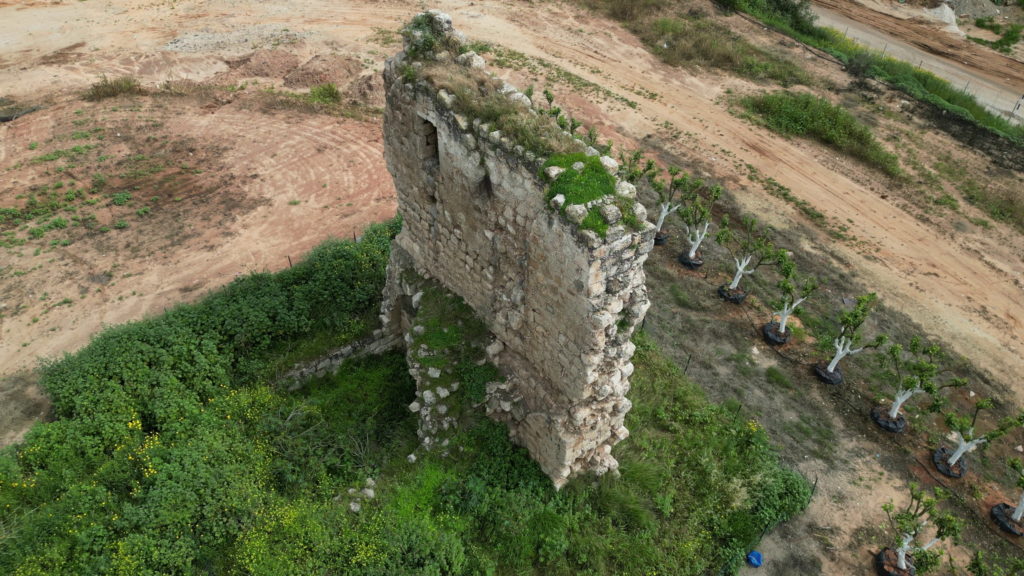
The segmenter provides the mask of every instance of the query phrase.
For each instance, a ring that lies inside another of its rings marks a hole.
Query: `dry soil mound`
[[[351,82],[362,70],[362,65],[360,61],[354,58],[337,55],[317,55],[300,66],[283,76],[285,85],[290,88],[304,88],[326,83],[332,83],[338,86],[344,86]]]
[[[283,78],[299,66],[300,60],[298,56],[289,52],[278,50],[258,50],[238,59],[228,62],[228,65],[243,77]]]

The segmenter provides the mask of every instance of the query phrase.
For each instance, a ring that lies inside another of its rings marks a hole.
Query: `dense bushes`
[[[291,340],[319,331],[331,331],[337,340],[350,339],[366,331],[365,317],[377,309],[390,239],[399,224],[395,222],[370,228],[361,242],[335,241],[320,246],[301,264],[277,275],[258,274],[243,278],[195,305],[180,306],[159,317],[106,330],[86,348],[45,368],[41,382],[52,398],[56,420],[33,427],[22,446],[0,454],[0,523],[7,532],[0,553],[0,572],[15,574],[139,574],[203,572],[223,561],[221,549],[252,523],[259,509],[271,495],[271,474],[281,467],[263,437],[252,434],[251,426],[280,400],[269,390],[259,386],[272,351]]]
[[[403,355],[397,353],[351,362],[335,376],[316,379],[292,394],[266,385],[267,369],[288,344],[320,330],[338,330],[349,339],[365,331],[364,311],[376,309],[393,224],[372,228],[360,242],[333,242],[316,249],[305,262],[285,272],[246,277],[195,305],[178,307],[158,318],[110,329],[81,351],[47,367],[42,381],[53,395],[57,420],[36,425],[22,444],[0,452],[0,573],[16,575],[156,574],[365,575],[705,573],[731,572],[764,530],[803,508],[810,494],[805,480],[780,468],[762,430],[733,407],[712,406],[646,339],[639,338],[629,426],[634,435],[615,450],[622,464],[622,478],[578,479],[558,493],[524,451],[510,443],[504,426],[485,419],[469,401],[447,458],[427,453],[413,466],[404,457],[418,445],[415,416],[406,409],[414,390]],[[463,366],[460,376],[476,402],[494,373]],[[375,498],[361,497],[361,513],[349,512],[353,489],[366,486],[366,477],[376,478]]]
[[[902,173],[896,156],[884,150],[874,137],[869,129],[849,113],[826,100],[809,94],[780,91],[769,94],[747,97],[742,100],[743,105],[752,112],[771,129],[781,134],[812,137],[840,151],[880,168],[891,176],[898,176]]]

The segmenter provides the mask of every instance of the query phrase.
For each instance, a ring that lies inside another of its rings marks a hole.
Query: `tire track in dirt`
[[[245,273],[285,268],[328,237],[350,238],[370,223],[390,218],[397,207],[393,185],[384,165],[382,137],[378,119],[366,122],[289,110],[264,113],[253,111],[251,101],[229,104],[204,115],[188,99],[162,98],[154,105],[139,112],[117,112],[133,118],[129,121],[101,108],[109,123],[123,128],[110,130],[106,143],[115,148],[117,136],[146,139],[148,125],[152,136],[170,134],[194,147],[197,158],[212,150],[217,157],[215,165],[200,163],[202,174],[186,174],[159,190],[165,198],[150,218],[162,218],[159,228],[140,219],[130,230],[99,240],[96,246],[76,242],[73,258],[59,257],[46,267],[45,278],[29,274],[17,280],[31,284],[21,289],[30,307],[42,289],[54,294],[78,293],[84,277],[115,268],[116,282],[85,295],[77,305],[46,316],[32,310],[6,319],[0,337],[0,361],[5,373],[33,366],[37,357],[52,357],[84,345],[102,326],[139,319],[220,286]],[[64,119],[41,114],[18,121],[34,125],[12,141],[24,146],[26,134],[44,141],[69,117],[77,104],[73,102],[51,111]],[[196,166],[189,156],[179,156],[181,163]],[[167,210],[183,211],[180,217],[172,217]],[[140,198],[151,193],[143,188]],[[27,260],[18,266],[32,267]],[[31,322],[34,313],[41,321]]]

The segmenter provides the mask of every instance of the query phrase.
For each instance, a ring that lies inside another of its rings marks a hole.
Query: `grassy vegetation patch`
[[[609,226],[607,222],[601,214],[598,208],[591,208],[588,212],[586,216],[579,225],[580,230],[590,230],[596,233],[599,237],[604,238],[606,237]]]
[[[846,64],[852,74],[855,67],[864,75],[883,81],[912,97],[984,127],[1020,146],[1024,146],[1024,126],[1014,124],[999,115],[990,112],[972,96],[931,73],[864,47],[835,30],[815,25],[815,17],[808,2],[799,0],[719,0],[716,4],[727,9],[746,12],[767,25],[809,45],[827,52]],[[584,4],[605,10],[609,15],[623,22],[658,55],[684,62],[704,59],[710,63],[718,62],[735,73],[756,79],[767,78],[783,83],[806,83],[801,75],[782,59],[778,59],[738,40],[729,51],[724,50],[732,41],[727,33],[715,38],[715,24],[704,23],[703,17],[682,0],[585,0]],[[1013,30],[1001,30],[1003,35],[992,47],[1003,49],[1017,41]]]
[[[667,63],[678,66],[695,65],[726,70],[739,76],[759,81],[769,80],[785,86],[800,84],[808,85],[812,83],[812,77],[798,66],[788,60],[755,47],[722,25],[702,17],[681,18],[677,17],[658,17],[651,22],[641,21],[630,27],[652,51]]]
[[[330,332],[345,340],[366,333],[366,312],[378,304],[389,243],[396,225],[371,228],[359,242],[339,241],[318,248],[303,263],[278,274],[258,274],[243,278],[195,305],[180,306],[159,317],[106,330],[87,347],[48,366],[41,382],[53,399],[56,420],[35,425],[23,443],[0,451],[0,572],[11,574],[391,574],[732,574],[765,530],[804,508],[811,494],[805,479],[782,468],[761,427],[734,406],[716,406],[644,337],[638,337],[628,426],[634,434],[616,448],[623,477],[582,478],[557,493],[526,452],[510,443],[506,428],[479,415],[455,431],[449,457],[427,452],[413,465],[405,457],[417,444],[415,415],[405,408],[413,398],[413,384],[401,353],[348,362],[336,375],[314,379],[294,394],[265,384],[279,361],[303,341]],[[477,329],[458,319],[462,304],[445,293],[426,291],[421,306],[428,341],[454,353]],[[481,383],[494,374],[474,375]]]
[[[824,99],[808,94],[779,91],[774,93],[742,98],[741,103],[770,129],[783,135],[810,137],[877,168],[894,177],[903,174],[896,156],[888,152],[881,146],[867,127],[846,111]]]
[[[424,366],[438,369],[441,375],[430,379],[432,384],[444,388],[453,393],[444,401],[451,413],[458,417],[468,401],[477,405],[485,399],[486,383],[503,380],[496,367],[487,361],[484,348],[490,341],[490,332],[473,310],[463,299],[445,289],[437,282],[417,277],[406,280],[420,286],[423,294],[416,315],[415,322],[420,328],[414,332],[412,341],[409,345],[414,361]]]
[[[407,42],[406,52],[409,57],[415,60],[427,56],[435,51],[447,50],[454,54],[461,52],[461,48],[456,41],[442,30],[435,28],[435,19],[427,14],[419,14],[413,18],[407,26],[400,32]]]
[[[991,187],[990,183],[982,182],[968,176],[967,172],[952,156],[946,155],[939,159],[933,167],[935,171],[955,187],[963,196],[967,202],[979,208],[996,220],[1011,223],[1019,229],[1024,229],[1024,205],[1021,201],[1020,194],[1009,190],[996,190]],[[937,198],[937,203],[942,203],[945,195]]]
[[[994,21],[993,17],[990,16],[985,18],[979,18],[975,20],[975,25],[981,28],[991,31],[1000,36],[998,40],[993,41],[985,39],[969,36],[970,40],[1005,53],[1010,53],[1014,45],[1020,41],[1022,31],[1024,31],[1024,25],[1016,24],[1009,24],[1005,28],[1000,24]]]
[[[39,163],[44,162],[49,162],[61,159],[72,161],[79,159],[86,155],[89,151],[95,148],[95,145],[79,145],[66,149],[60,149],[44,154],[33,159],[33,162]]]
[[[619,210],[622,216],[621,221],[627,228],[634,231],[638,231],[642,229],[644,222],[640,220],[635,211],[635,201],[620,196],[616,196],[614,204]]]
[[[615,193],[615,178],[607,172],[597,156],[587,156],[582,153],[551,156],[543,167],[557,166],[566,170],[549,185],[547,193],[547,201],[560,194],[565,196],[566,201],[565,205],[583,204]],[[576,170],[571,167],[578,162],[582,162],[584,167],[580,170]]]
[[[604,167],[597,156],[587,156],[582,153],[551,156],[543,167],[557,166],[566,169],[548,187],[546,199],[549,201],[557,195],[564,195],[566,200],[561,212],[569,205],[584,204],[615,193],[615,179]],[[579,226],[580,230],[591,230],[603,238],[607,233],[609,225],[601,213],[599,205],[591,208]],[[623,222],[636,230],[642,225],[636,216],[631,203],[627,205],[623,202],[616,203],[623,215]],[[573,164],[582,163],[583,167],[579,170],[574,169]]]
[[[149,154],[131,153],[119,158],[108,154],[108,144],[104,140],[105,127],[97,127],[89,129],[76,129],[47,141],[46,146],[52,149],[33,158],[33,164],[42,164],[49,182],[30,186],[27,190],[14,196],[17,204],[0,208],[0,245],[10,247],[45,238],[49,244],[66,246],[88,233],[111,230],[109,226],[100,226],[94,207],[104,201],[101,192],[109,199],[109,206],[119,208],[128,206],[136,195],[135,191],[145,188],[152,194],[148,199],[138,199],[137,203],[149,203],[155,206],[135,206],[132,210],[138,217],[149,215],[160,200],[160,188],[171,186],[181,173],[200,173],[184,164],[176,165],[168,159],[187,142],[164,142],[151,135],[146,137],[144,148]],[[130,225],[120,217],[128,215],[126,210],[115,210],[110,216],[109,224],[116,229],[126,229]],[[65,147],[61,142],[92,140],[91,143]],[[64,230],[61,234],[49,235],[53,230]],[[81,127],[76,119],[75,128]]]
[[[768,383],[781,388],[787,389],[792,389],[793,385],[788,376],[778,368],[774,366],[772,366],[765,369],[765,379]]]
[[[711,20],[696,10],[685,11],[683,3],[666,0],[589,0],[588,4],[602,10],[623,23],[646,44],[653,53],[669,64],[677,66],[700,66],[725,70],[739,76],[758,81],[771,81],[786,86],[812,83],[812,77],[797,65],[786,59],[754,46],[725,26]]]
[[[103,76],[101,80],[91,85],[83,97],[87,100],[92,101],[98,101],[122,95],[135,95],[144,94],[145,92],[138,80],[130,76],[125,76],[113,79]]]
[[[354,102],[345,100],[334,84],[328,83],[312,87],[309,92],[293,92],[285,90],[277,90],[271,87],[262,90],[259,97],[260,107],[264,111],[283,110],[293,110],[308,114],[330,115],[362,121],[379,116],[383,110]]]

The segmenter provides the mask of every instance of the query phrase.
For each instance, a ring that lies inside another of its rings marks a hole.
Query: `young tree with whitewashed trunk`
[[[678,167],[669,167],[667,181],[656,177],[650,178],[650,185],[658,195],[659,202],[658,207],[658,216],[655,226],[656,231],[664,236],[664,224],[667,217],[678,211],[683,205],[681,198],[681,184],[686,181],[682,178],[676,178],[680,171]]]
[[[1024,425],[1024,412],[1013,418],[1004,419],[995,429],[985,434],[977,435],[975,429],[979,414],[984,410],[991,409],[995,404],[990,398],[981,399],[976,403],[974,413],[970,418],[952,413],[948,413],[945,418],[946,425],[950,429],[957,444],[953,451],[941,445],[933,454],[933,461],[938,471],[947,476],[954,478],[961,478],[967,471],[967,463],[964,456],[981,447],[985,447],[993,441],[1003,436],[1013,429]]]
[[[901,410],[905,403],[916,395],[925,393],[932,396],[934,409],[938,409],[942,399],[938,394],[943,388],[954,388],[966,385],[966,380],[959,378],[952,378],[939,385],[936,380],[940,373],[939,361],[945,356],[938,345],[925,345],[919,337],[914,337],[905,349],[901,344],[893,344],[879,357],[884,379],[891,383],[896,390],[892,397],[892,404],[887,408],[878,405],[871,412],[872,419],[883,429],[893,432],[902,432],[906,426],[906,419]]]
[[[936,488],[933,496],[929,496],[914,483],[910,483],[911,500],[904,509],[897,511],[891,501],[883,506],[892,527],[899,537],[899,545],[895,548],[885,548],[876,557],[876,566],[878,573],[888,576],[908,576],[914,574],[925,574],[940,565],[942,552],[932,548],[943,540],[958,538],[961,528],[960,521],[951,514],[938,510],[938,502],[949,495],[942,489]],[[933,528],[935,533],[924,544],[918,544],[918,539]]]
[[[820,363],[815,365],[814,370],[819,379],[829,384],[838,385],[844,382],[843,376],[838,367],[840,361],[848,356],[857,354],[868,348],[875,348],[884,344],[885,336],[879,336],[870,344],[863,346],[857,347],[861,340],[859,331],[877,300],[877,296],[874,292],[856,297],[856,302],[853,308],[842,313],[839,318],[840,329],[837,337],[833,340],[834,354],[830,362],[826,365]]]
[[[697,179],[689,182],[684,186],[690,192],[684,192],[683,199],[685,206],[679,213],[687,237],[688,251],[679,255],[679,261],[682,265],[690,269],[697,269],[703,264],[703,260],[699,255],[699,250],[710,231],[713,206],[721,196],[722,192],[721,186],[716,185],[709,188],[706,194],[702,194],[705,185],[702,180]]]
[[[1024,461],[1018,458],[1011,458],[1006,462],[1015,473],[1016,479],[1015,485],[1021,492],[1018,502],[1016,506],[1004,503],[997,504],[991,510],[991,516],[1003,530],[1016,536],[1024,536]]]
[[[766,341],[770,344],[785,344],[791,338],[787,326],[790,318],[798,308],[819,287],[815,278],[798,278],[795,263],[787,253],[779,264],[781,277],[778,286],[784,295],[780,303],[781,309],[773,311],[768,323],[764,325],[762,331]],[[779,320],[774,320],[777,315]]]
[[[759,267],[778,264],[786,255],[785,250],[776,248],[770,239],[768,229],[759,227],[755,218],[751,216],[741,217],[741,225],[738,231],[733,230],[729,225],[728,215],[722,217],[719,230],[715,238],[717,243],[726,247],[732,256],[735,264],[735,272],[731,283],[718,287],[718,294],[728,301],[739,304],[746,298],[746,292],[738,287],[744,277],[753,274]]]

